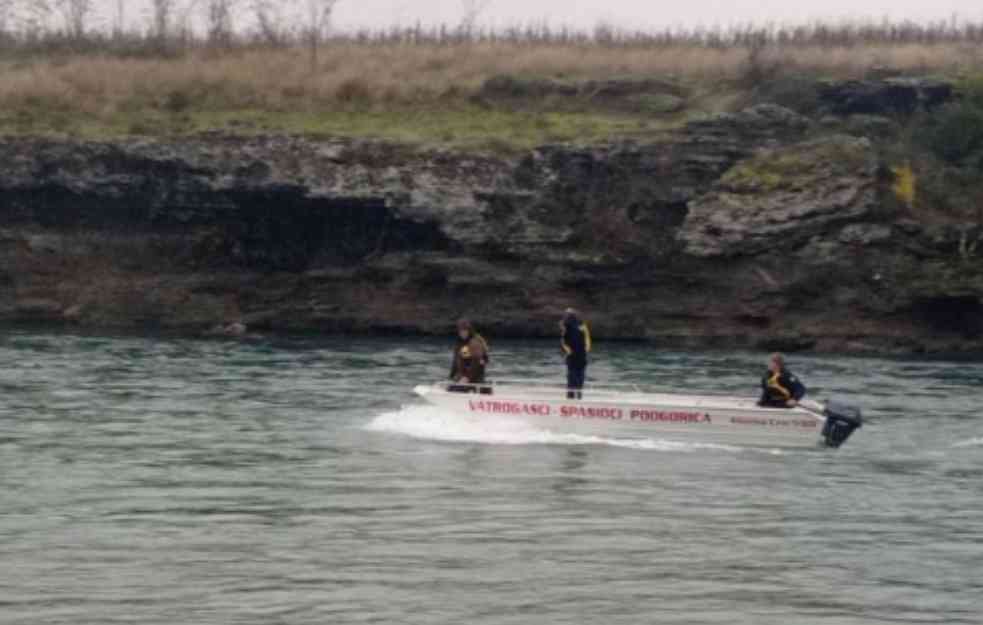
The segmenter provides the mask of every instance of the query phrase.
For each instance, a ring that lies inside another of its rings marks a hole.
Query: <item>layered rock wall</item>
[[[583,308],[601,338],[646,339],[673,345],[918,351],[983,349],[983,275],[976,257],[983,235],[979,224],[922,220],[901,210],[870,140],[833,132],[779,105],[759,105],[738,113],[708,117],[652,142],[590,146],[548,145],[518,157],[498,157],[370,142],[271,137],[202,136],[184,141],[85,142],[68,140],[6,139],[0,142],[0,321],[51,321],[103,327],[151,327],[196,332],[237,319],[260,331],[446,332],[455,317],[467,313],[493,336],[553,336],[558,313],[568,305]]]

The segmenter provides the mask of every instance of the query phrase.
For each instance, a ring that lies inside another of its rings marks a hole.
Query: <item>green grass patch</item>
[[[320,137],[329,136],[371,138],[426,145],[443,145],[500,150],[518,150],[555,142],[596,142],[620,138],[652,135],[677,125],[682,121],[655,121],[634,116],[583,112],[524,112],[469,106],[458,107],[381,110],[340,109],[309,112],[296,111],[276,112],[265,110],[189,110],[169,111],[156,109],[124,110],[99,115],[29,108],[0,113],[0,135],[55,135],[94,139],[107,139],[137,136],[169,137],[214,132],[236,135],[287,134]]]
[[[721,179],[731,190],[740,193],[765,191],[806,189],[815,185],[817,177],[828,176],[850,176],[864,170],[868,165],[869,154],[861,140],[838,136],[767,151],[740,162],[725,173]]]

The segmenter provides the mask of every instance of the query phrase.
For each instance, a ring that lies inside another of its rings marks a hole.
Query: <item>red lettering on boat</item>
[[[551,414],[551,407],[547,404],[529,404],[514,402],[495,401],[485,400],[469,400],[468,407],[471,412],[480,412],[498,414],[527,414],[541,416],[547,416]]]
[[[710,423],[712,422],[709,414],[696,412],[674,411],[663,411],[652,409],[633,409],[630,413],[630,419],[638,421],[649,422],[697,423]]]
[[[619,420],[623,418],[623,413],[621,409],[609,407],[579,406],[564,405],[560,407],[560,415],[566,418],[599,419],[614,420]]]

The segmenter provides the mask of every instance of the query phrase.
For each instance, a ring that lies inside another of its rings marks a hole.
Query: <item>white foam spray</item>
[[[521,420],[479,418],[471,417],[427,405],[406,405],[399,410],[379,415],[365,426],[365,430],[410,436],[417,439],[450,442],[466,442],[499,445],[603,445],[642,450],[681,452],[692,452],[700,450],[715,450],[735,453],[747,450],[740,447],[716,444],[672,441],[648,438],[640,439],[623,439],[567,433],[560,433],[538,428]],[[781,454],[779,450],[768,450],[768,453]]]
[[[958,442],[952,445],[952,447],[957,448],[974,447],[983,446],[983,437],[977,437]]]

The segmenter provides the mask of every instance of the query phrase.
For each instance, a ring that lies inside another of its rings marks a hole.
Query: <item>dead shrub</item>
[[[351,104],[362,104],[368,102],[372,99],[372,89],[366,81],[360,78],[349,78],[340,83],[335,91],[335,99],[342,103]]]

